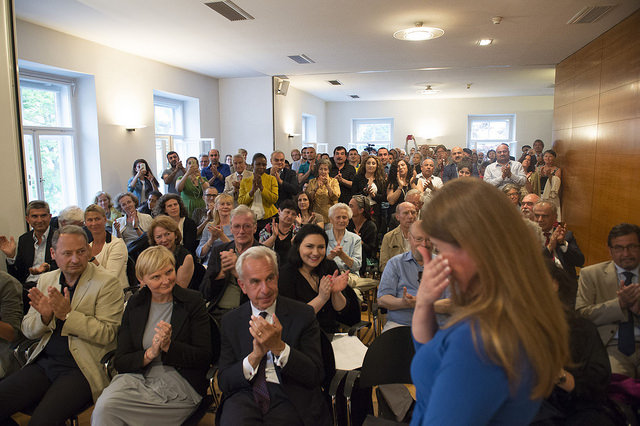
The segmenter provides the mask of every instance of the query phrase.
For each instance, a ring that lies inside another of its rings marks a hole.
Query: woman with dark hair
[[[287,255],[291,247],[292,241],[299,229],[296,219],[298,212],[296,207],[296,203],[292,200],[286,198],[280,205],[278,209],[278,220],[274,217],[271,223],[267,224],[260,233],[259,242],[263,245],[272,249],[278,254],[278,258],[281,265],[287,262]]]
[[[616,424],[607,413],[611,412],[605,407],[609,404],[607,397],[607,389],[611,373],[608,355],[596,327],[592,322],[577,314],[574,308],[576,299],[577,281],[550,259],[546,259],[546,264],[559,299],[562,304],[569,327],[569,345],[572,361],[562,369],[551,394],[543,402],[543,404],[531,426],[577,425],[585,425],[612,426]]]
[[[496,151],[493,149],[489,149],[491,150],[487,151],[486,160],[489,164],[496,162],[497,158]]]
[[[411,172],[410,167],[403,159],[392,162],[389,171],[386,194],[387,192],[387,200],[389,203],[388,215],[392,215],[395,211],[397,206],[404,201],[405,194],[410,188]]]
[[[127,190],[135,195],[139,201],[140,205],[145,202],[152,191],[157,191],[159,185],[148,164],[145,159],[138,159],[134,161],[132,169],[132,176],[128,181]]]
[[[279,294],[308,304],[314,308],[321,328],[328,333],[335,333],[338,329],[339,323],[350,325],[357,323],[360,319],[359,302],[352,288],[347,285],[348,279],[348,273],[339,274],[336,263],[326,258],[328,238],[324,230],[316,225],[304,225],[296,235],[288,256],[288,263],[280,268],[279,279]]]
[[[151,215],[153,217],[155,214],[155,207],[159,198],[163,195],[158,191],[152,191],[149,195],[146,201],[137,209],[139,212]]]
[[[187,211],[182,199],[179,195],[170,193],[162,196],[158,201],[155,210],[155,216],[166,215],[175,221],[179,229],[182,236],[182,241],[184,246],[190,253],[195,254],[195,250],[198,244],[197,235],[197,227],[194,221],[187,216]]]
[[[536,156],[525,152],[519,160],[522,165],[523,171],[526,177],[525,185],[521,189],[521,195],[523,196],[531,193],[540,196],[540,179],[538,171],[536,169]]]
[[[383,166],[378,158],[374,156],[369,156],[359,168],[352,185],[352,195],[362,195],[368,198],[370,204],[373,210],[372,218],[376,224],[379,233],[384,233],[386,230],[386,221],[381,214],[381,203],[386,201],[386,177]]]
[[[185,174],[176,181],[176,189],[180,194],[186,208],[188,217],[191,217],[193,212],[197,208],[205,208],[205,203],[203,197],[204,192],[209,186],[207,180],[201,176],[200,172],[198,159],[195,157],[188,157],[186,161],[187,167]]]
[[[376,257],[377,247],[377,228],[375,223],[371,218],[371,207],[368,198],[362,195],[354,195],[349,202],[349,206],[352,212],[352,217],[347,227],[347,230],[359,236],[362,242],[363,260],[360,270],[360,277],[365,275],[367,264],[367,260],[373,261]]]
[[[261,153],[256,153],[252,159],[253,176],[242,179],[239,190],[238,203],[246,205],[256,214],[257,222],[256,240],[260,232],[277,212],[275,204],[278,199],[278,184],[275,177],[266,173],[267,160],[265,155]]]
[[[175,221],[165,215],[159,215],[152,221],[148,235],[150,246],[163,246],[170,250],[174,255],[175,259],[176,283],[184,288],[188,288],[195,270],[194,257],[181,243],[182,239],[181,233]]]
[[[311,208],[311,203],[309,197],[305,192],[300,192],[302,193],[297,194],[296,199],[299,214],[296,221],[300,227],[307,224],[315,224],[323,228],[324,228],[324,218],[318,213],[314,212]]]

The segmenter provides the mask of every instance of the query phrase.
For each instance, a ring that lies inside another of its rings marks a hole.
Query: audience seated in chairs
[[[91,402],[96,400],[108,383],[107,376],[99,362],[106,352],[115,348],[117,331],[123,310],[123,296],[120,284],[113,275],[89,263],[90,252],[85,232],[79,227],[71,225],[57,230],[52,240],[53,256],[61,269],[43,274],[39,279],[37,288],[32,288],[29,293],[32,306],[22,322],[22,330],[27,338],[41,340],[23,368],[0,382],[0,423],[7,421],[10,416],[19,411],[32,410],[31,424],[58,424],[86,408]]]
[[[183,288],[189,288],[193,278],[195,269],[195,262],[193,256],[181,243],[182,236],[177,224],[172,218],[161,215],[152,220],[149,232],[149,242],[150,246],[163,246],[174,254],[174,264],[176,272],[176,283]]]
[[[200,242],[196,250],[196,254],[201,260],[203,265],[208,265],[209,254],[212,249],[218,246],[229,242],[234,238],[231,229],[230,215],[233,208],[233,198],[228,194],[224,193],[217,196],[213,202],[205,220]],[[215,188],[211,187],[205,191],[215,191]],[[208,222],[209,216],[211,220]]]
[[[104,209],[107,220],[106,227],[107,231],[111,232],[113,228],[113,221],[123,215],[114,207],[110,194],[103,191],[97,192],[95,197],[93,203],[98,205]]]
[[[327,333],[336,333],[339,328],[339,323],[349,325],[356,324],[360,319],[359,302],[352,288],[347,285],[348,279],[347,271],[341,274],[335,262],[327,258],[328,237],[322,229],[315,225],[305,225],[296,236],[288,256],[288,262],[280,267],[279,294],[306,303],[312,306],[320,324],[321,329]]]
[[[321,348],[320,329],[312,308],[305,304],[278,295],[278,267],[275,252],[265,247],[252,247],[239,256],[236,267],[239,273],[238,283],[250,301],[224,316],[222,323],[222,347],[218,380],[223,393],[223,401],[217,414],[221,425],[246,425],[250,424],[328,426],[331,422],[327,405],[320,388],[324,373]]]
[[[182,288],[176,283],[175,260],[173,254],[164,247],[156,246],[146,250],[140,255],[136,264],[136,274],[143,286],[128,302],[119,332],[115,360],[115,368],[119,373],[98,399],[92,415],[92,425],[132,424],[180,425],[197,407],[207,390],[206,373],[212,358],[209,320],[202,297],[197,292]]]
[[[410,225],[416,220],[418,212],[415,206],[408,202],[403,202],[398,206],[396,216],[399,222],[398,226],[384,235],[381,246],[380,253],[380,270],[383,271],[388,260],[392,257],[405,252],[409,251],[408,236]]]
[[[260,243],[265,246],[271,248],[277,253],[280,263],[283,264],[287,262],[287,255],[292,245],[292,241],[300,228],[296,222],[297,210],[295,201],[288,199],[281,202],[278,208],[278,220],[274,217],[271,223],[266,225],[260,232]]]
[[[332,226],[325,231],[328,237],[327,254],[327,260],[334,260],[340,271],[349,273],[349,285],[355,288],[355,282],[359,276],[359,271],[363,262],[361,237],[351,232],[346,229],[352,216],[352,212],[349,206],[343,203],[338,203],[329,208],[329,216]]]
[[[117,277],[122,287],[125,288],[129,286],[126,274],[126,270],[128,257],[127,247],[122,239],[112,236],[105,228],[106,216],[104,210],[96,204],[92,204],[86,208],[84,215],[84,222],[92,237],[90,245],[91,249],[91,262],[95,265],[104,269]]]
[[[378,246],[377,229],[375,222],[371,219],[371,208],[368,198],[362,195],[354,195],[349,202],[349,206],[352,212],[352,216],[347,227],[348,231],[360,237],[362,244],[362,264],[359,271],[360,276],[365,276],[368,264],[372,264],[377,263],[377,250]]]

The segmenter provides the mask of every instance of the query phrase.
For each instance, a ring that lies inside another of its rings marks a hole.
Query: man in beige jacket
[[[59,270],[41,274],[36,287],[29,290],[30,308],[22,323],[22,331],[27,338],[40,340],[25,366],[19,371],[0,382],[0,424],[4,424],[13,413],[25,410],[33,410],[30,424],[61,424],[67,418],[76,414],[96,400],[109,381],[100,364],[100,360],[106,352],[115,348],[117,331],[123,310],[123,295],[118,279],[90,263],[91,252],[84,231],[78,226],[68,225],[55,232],[52,242],[52,256],[58,264]]]

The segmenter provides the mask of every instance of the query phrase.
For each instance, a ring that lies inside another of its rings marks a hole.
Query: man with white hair
[[[275,252],[265,247],[252,247],[239,256],[235,266],[238,273],[238,284],[249,301],[223,317],[221,326],[222,348],[219,364],[218,382],[223,393],[223,402],[217,414],[222,425],[272,424],[284,425],[329,426],[330,415],[320,388],[324,375],[319,326],[312,306],[278,295],[278,266]]]
[[[232,157],[234,172],[225,178],[224,192],[234,197],[234,206],[238,206],[238,200],[240,183],[243,179],[252,177],[253,173],[246,168],[246,161],[242,154],[238,153]]]
[[[412,185],[422,193],[423,202],[429,202],[435,191],[443,186],[443,181],[438,176],[434,176],[435,162],[430,158],[425,158],[421,164],[421,172],[416,176],[415,185]]]
[[[297,177],[297,173],[294,171],[285,167],[285,153],[279,150],[275,150],[270,156],[271,167],[266,170],[266,173],[275,177],[278,184],[278,199],[275,206],[280,207],[281,202],[288,199],[293,200],[299,189]]]
[[[398,206],[396,213],[396,217],[399,223],[397,227],[384,235],[381,246],[380,255],[380,270],[384,270],[386,264],[389,259],[394,256],[410,250],[408,239],[409,229],[411,225],[417,218],[418,212],[414,204],[405,201]]]
[[[80,207],[76,206],[69,206],[62,210],[58,216],[58,221],[60,229],[61,228],[67,225],[74,225],[82,227],[84,223],[84,211]]]

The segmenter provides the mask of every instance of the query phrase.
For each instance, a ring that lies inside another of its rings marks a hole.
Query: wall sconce
[[[291,139],[292,138],[297,137],[295,136],[300,136],[300,134],[292,133],[290,133],[286,136]]]
[[[126,124],[125,129],[127,132],[135,132],[137,128],[138,129],[146,128],[148,126],[144,125],[127,125]]]

